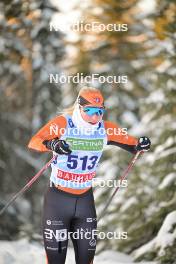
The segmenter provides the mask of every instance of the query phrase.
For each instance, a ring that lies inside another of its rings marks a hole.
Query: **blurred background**
[[[152,147],[150,152],[142,156],[129,176],[128,181],[128,188],[119,191],[108,210],[107,214],[99,224],[98,230],[109,231],[123,231],[128,232],[128,239],[108,240],[98,241],[97,254],[107,249],[111,249],[133,255],[135,260],[155,260],[166,264],[176,263],[176,154],[176,78],[176,52],[176,7],[175,0],[105,0],[69,1],[69,3],[61,1],[35,0],[1,0],[0,5],[0,140],[0,208],[2,208],[11,197],[29,181],[32,177],[46,162],[51,157],[47,154],[42,154],[29,151],[27,145],[32,135],[59,111],[73,104],[79,90],[85,84],[65,83],[49,83],[49,74],[55,74],[68,76],[81,73],[85,76],[97,73],[104,76],[128,76],[128,83],[100,83],[96,82],[91,84],[101,90],[105,98],[107,110],[105,118],[115,122],[123,127],[127,127],[130,134],[138,137],[144,135],[148,136],[152,142]],[[15,240],[20,238],[27,237],[31,240],[41,240],[41,217],[43,197],[46,188],[49,182],[49,171],[27,191],[8,210],[0,219],[0,240]],[[105,150],[96,176],[108,179],[118,179],[132,156],[123,150],[110,146]],[[78,20],[87,23],[95,21],[105,24],[128,24],[128,31],[78,32],[67,30],[50,31],[49,24],[53,21],[63,26]],[[113,191],[113,188],[95,188],[95,197],[98,215]]]

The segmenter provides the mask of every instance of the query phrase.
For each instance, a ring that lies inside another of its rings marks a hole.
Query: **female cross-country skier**
[[[137,139],[127,134],[116,132],[120,129],[118,125],[111,122],[103,120],[103,115],[105,111],[103,95],[97,88],[83,87],[80,91],[74,106],[66,111],[61,115],[57,116],[50,121],[35,134],[30,141],[28,147],[35,150],[43,152],[50,151],[56,156],[51,165],[52,169],[50,180],[50,185],[45,195],[43,215],[43,235],[44,243],[48,264],[65,264],[68,241],[70,237],[74,247],[76,264],[92,264],[94,258],[96,247],[96,236],[86,235],[86,231],[90,233],[97,228],[97,221],[93,195],[91,184],[104,147],[106,145],[114,145],[133,153],[141,150],[146,151],[150,149],[150,140],[146,137],[141,137]]]

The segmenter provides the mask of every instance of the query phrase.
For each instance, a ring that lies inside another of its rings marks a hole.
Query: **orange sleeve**
[[[28,145],[28,148],[42,152],[51,151],[46,148],[46,147],[42,142],[45,140],[49,140],[57,137],[59,138],[63,132],[63,129],[65,129],[67,124],[67,121],[65,117],[63,116],[57,116],[51,120],[36,133],[31,139]]]
[[[134,137],[127,134],[127,131],[123,131],[123,129],[121,128],[116,124],[110,121],[104,121],[104,123],[107,135],[107,144],[110,145],[115,145],[124,149],[132,153],[135,153],[136,151],[135,146],[136,146],[138,142],[137,138]]]

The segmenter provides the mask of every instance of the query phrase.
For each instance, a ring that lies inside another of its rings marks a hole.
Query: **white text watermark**
[[[102,84],[106,83],[111,84],[126,84],[128,81],[128,76],[124,75],[110,75],[106,76],[98,74],[99,73],[94,73],[90,75],[84,76],[84,74],[82,73],[78,73],[74,75],[67,75],[67,76],[63,74],[62,75],[55,73],[57,74],[51,74],[53,73],[49,74],[49,81],[50,85],[52,83],[58,84],[59,83],[64,84],[68,83],[68,84],[72,83],[79,84],[77,83],[86,84],[90,84],[96,81],[97,81]]]
[[[61,136],[67,135],[68,136],[72,135],[75,136],[85,135],[88,136],[95,135],[97,132],[97,128],[94,128],[76,127],[60,128],[56,123],[55,125],[54,123],[50,125],[50,129],[49,132],[50,136],[56,137]],[[107,135],[111,136],[113,135],[124,136],[128,136],[127,129],[127,128],[114,127],[110,127],[106,129],[102,127],[101,126],[98,130],[99,135],[102,136]]]
[[[119,24],[110,23],[106,24],[96,21],[89,23],[87,23],[83,21],[78,21],[72,24],[70,23],[64,24],[53,22],[52,21],[49,25],[49,30],[52,31],[61,31],[66,32],[64,31],[82,32],[106,32],[104,31],[113,32],[124,32],[128,31],[128,24],[124,23],[117,23]]]

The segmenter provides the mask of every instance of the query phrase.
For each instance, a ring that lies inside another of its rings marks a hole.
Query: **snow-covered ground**
[[[11,242],[7,241],[0,241],[0,264],[44,264],[46,263],[45,259],[45,255],[43,247],[38,243],[34,242],[33,243],[29,243],[27,239],[22,239],[20,240]],[[99,255],[95,257],[95,259],[94,264],[130,264],[134,263],[131,257],[126,255],[122,253],[112,251],[108,250],[110,251],[105,251]],[[73,250],[69,247],[67,254],[66,264],[73,264],[74,254]],[[155,264],[157,263],[151,262],[141,262],[139,263],[146,264]]]

